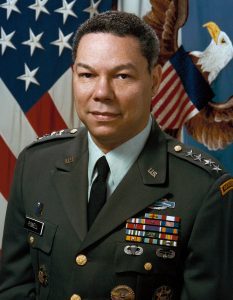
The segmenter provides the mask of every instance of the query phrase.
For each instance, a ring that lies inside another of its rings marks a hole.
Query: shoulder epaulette
[[[203,169],[217,177],[218,177],[225,172],[221,166],[220,166],[219,162],[210,155],[200,150],[201,149],[193,148],[189,147],[174,139],[170,139],[168,143],[168,152],[197,166]]]
[[[71,138],[76,136],[78,132],[78,129],[74,128],[75,129],[65,129],[58,131],[54,131],[49,134],[46,134],[42,136],[37,138],[34,142],[27,147],[27,148],[37,144],[58,139]]]

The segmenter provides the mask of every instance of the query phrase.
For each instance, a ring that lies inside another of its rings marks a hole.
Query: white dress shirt
[[[97,161],[101,156],[105,155],[109,165],[110,171],[107,180],[107,198],[112,194],[125,175],[136,160],[143,148],[149,135],[151,128],[152,122],[152,118],[150,117],[146,127],[142,131],[132,138],[114,149],[106,154],[101,151],[94,142],[89,132],[88,133],[88,148],[89,152],[88,173],[88,200],[89,197],[91,186],[94,180],[97,175],[97,171],[94,168]]]

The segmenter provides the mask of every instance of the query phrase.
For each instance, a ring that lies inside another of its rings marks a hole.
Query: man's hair
[[[73,44],[72,57],[74,62],[76,58],[76,54],[81,38],[85,35],[91,33],[109,33],[120,37],[131,36],[136,38],[139,42],[142,54],[146,58],[148,62],[149,72],[152,68],[156,64],[159,52],[159,42],[155,32],[151,27],[138,17],[131,13],[122,12],[118,11],[108,11],[103,13],[102,13],[95,16],[83,23],[78,29],[74,37]]]

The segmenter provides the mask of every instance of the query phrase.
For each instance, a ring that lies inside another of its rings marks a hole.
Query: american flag
[[[209,85],[193,63],[187,52],[181,46],[177,51],[164,65],[162,69],[162,77],[161,84],[157,93],[152,102],[152,112],[162,129],[176,129],[181,128],[184,123],[198,113],[213,96],[213,93]]]
[[[0,112],[0,249],[1,247],[2,233],[8,197],[16,160],[19,153],[25,146],[35,140],[38,136],[65,128],[70,128],[80,126],[73,106],[71,80],[71,53],[72,39],[79,24],[96,14],[106,10],[110,10],[115,2],[110,0],[0,0],[0,101],[1,105]]]

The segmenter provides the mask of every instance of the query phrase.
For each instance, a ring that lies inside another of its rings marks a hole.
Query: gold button
[[[29,239],[29,243],[32,244],[34,243],[35,239],[33,236],[30,236]]]
[[[81,254],[77,256],[76,259],[76,263],[80,266],[82,266],[86,264],[87,262],[87,257],[85,255]]]
[[[73,294],[70,299],[71,300],[81,300],[81,297],[79,295],[75,294]]]
[[[149,262],[148,262],[144,264],[144,268],[146,271],[150,271],[152,268],[152,264]]]
[[[174,148],[175,152],[180,152],[182,149],[181,145],[176,145]]]

